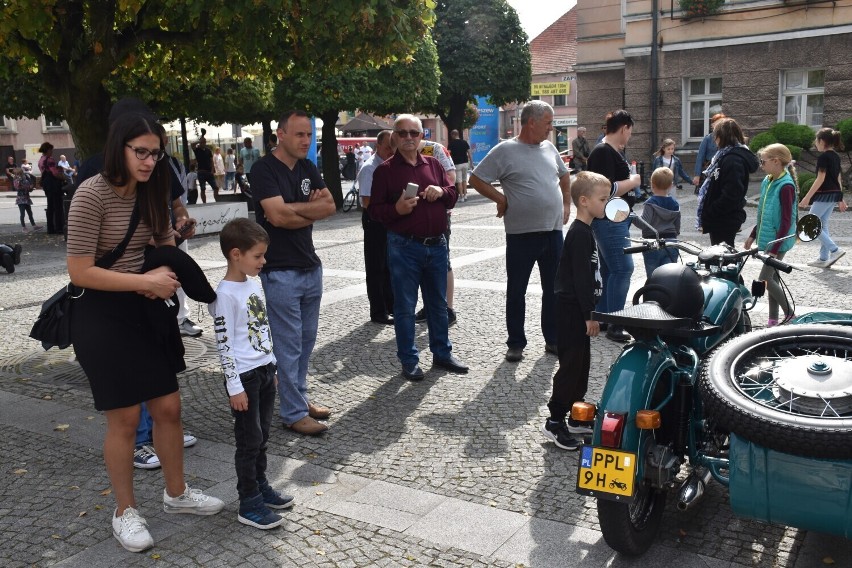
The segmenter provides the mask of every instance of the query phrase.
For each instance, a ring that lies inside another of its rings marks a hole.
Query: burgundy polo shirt
[[[444,233],[447,227],[447,210],[454,208],[458,196],[454,185],[450,183],[443,168],[437,159],[417,153],[417,162],[412,166],[397,151],[392,157],[377,167],[374,173],[368,212],[373,219],[384,224],[387,230],[406,236],[421,238],[436,237]],[[408,183],[416,183],[419,187],[418,194],[422,193],[428,185],[433,185],[444,188],[443,196],[431,203],[421,197],[411,213],[407,215],[399,215],[394,207]]]

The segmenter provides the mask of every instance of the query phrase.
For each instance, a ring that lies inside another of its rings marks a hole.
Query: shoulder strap
[[[100,268],[108,269],[124,254],[125,250],[137,227],[140,219],[139,204],[137,198],[132,212],[127,232],[122,241],[111,251],[96,261],[94,264]]]

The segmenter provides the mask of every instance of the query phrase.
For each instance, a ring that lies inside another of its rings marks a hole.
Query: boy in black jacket
[[[557,348],[559,367],[553,378],[553,391],[548,405],[550,416],[542,427],[542,432],[559,447],[566,450],[576,450],[582,443],[581,436],[591,431],[589,425],[566,418],[574,402],[583,401],[587,390],[590,367],[590,337],[598,335],[600,328],[598,322],[591,319],[591,313],[601,295],[602,286],[597,245],[590,225],[594,218],[604,218],[604,209],[610,194],[611,184],[605,176],[591,172],[580,172],[571,186],[572,200],[576,208],[576,218],[566,234],[556,278],[555,290],[557,298],[558,323]]]

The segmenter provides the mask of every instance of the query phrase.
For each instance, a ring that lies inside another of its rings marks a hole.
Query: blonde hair
[[[608,190],[613,186],[606,177],[597,173],[586,171],[582,171],[577,174],[575,179],[571,184],[571,197],[575,206],[579,205],[580,198],[584,196],[589,198],[593,195],[594,189],[599,186],[603,186]]]
[[[793,164],[793,158],[789,148],[782,144],[774,143],[760,149],[757,154],[760,159],[778,159],[781,164],[787,169],[794,182],[795,187],[798,193],[799,186],[796,169]]]
[[[674,174],[670,168],[666,167],[660,167],[655,169],[651,176],[650,180],[653,189],[663,190],[667,190],[672,186],[674,179]]]

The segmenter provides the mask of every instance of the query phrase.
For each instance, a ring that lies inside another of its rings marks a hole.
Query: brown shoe
[[[328,426],[318,422],[310,416],[306,416],[289,426],[290,429],[298,433],[306,435],[318,435],[328,430]]]
[[[318,420],[323,420],[329,418],[331,411],[329,408],[313,404],[314,403],[308,403],[308,409],[310,417]]]

